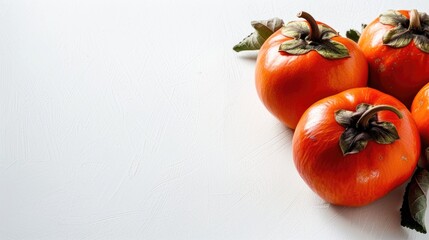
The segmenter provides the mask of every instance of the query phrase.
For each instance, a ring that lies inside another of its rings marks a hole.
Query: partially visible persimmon
[[[405,10],[394,11],[394,9],[382,14],[368,25],[364,29],[359,39],[358,44],[364,53],[369,65],[369,76],[368,85],[379,90],[395,97],[401,101],[408,107],[410,107],[414,97],[419,90],[429,81],[429,16],[425,13],[414,10],[409,11]]]
[[[356,43],[349,39],[339,36],[337,32],[327,25],[316,21],[308,13],[302,12],[297,15],[308,21],[296,21],[290,22],[271,35],[263,44],[258,55],[256,66],[256,87],[260,98],[269,111],[288,127],[294,129],[305,110],[316,101],[347,89],[366,86],[368,74],[367,63],[363,54]]]
[[[417,93],[412,103],[411,108],[411,112],[414,119],[418,128],[421,137],[422,143],[422,144],[424,148],[429,147],[429,83],[428,83]]]

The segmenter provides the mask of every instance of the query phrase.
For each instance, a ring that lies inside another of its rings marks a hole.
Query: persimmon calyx
[[[296,21],[290,22],[282,27],[282,34],[293,39],[285,41],[280,45],[279,50],[294,55],[302,55],[314,50],[318,52],[322,56],[328,59],[339,59],[349,57],[349,52],[346,46],[339,42],[332,40],[333,37],[338,36],[338,32],[327,26],[322,24],[318,24],[311,15],[305,12],[300,12],[297,16],[303,18],[307,21]]]
[[[429,15],[423,12],[419,13],[416,9],[409,11],[410,19],[408,19],[398,11],[390,10],[380,15],[379,22],[386,25],[391,25],[395,27],[385,33],[382,39],[383,44],[395,48],[401,48],[407,46],[410,42],[414,40],[414,43],[417,48],[426,53],[429,53]]]
[[[398,133],[394,124],[390,122],[379,122],[377,114],[379,111],[386,110],[394,112],[399,118],[402,118],[402,113],[394,107],[389,105],[378,105],[374,106],[366,103],[362,103],[357,106],[355,111],[344,110],[342,109],[335,112],[335,121],[342,126],[346,128],[339,140],[339,145],[342,151],[343,155],[353,154],[358,153],[364,149],[369,141],[372,140],[380,144],[390,144],[399,139]]]

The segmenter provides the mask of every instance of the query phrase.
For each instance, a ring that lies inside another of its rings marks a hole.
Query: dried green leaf
[[[414,42],[417,48],[426,53],[429,53],[429,17],[426,13],[422,12],[418,13],[418,25],[414,26],[416,23],[412,26],[411,25],[410,20],[397,11],[388,11],[388,12],[380,16],[380,22],[384,24],[388,24],[396,27],[385,33],[383,37],[383,42],[384,44],[394,48],[401,48],[407,46],[414,38]]]
[[[420,12],[419,15],[421,24],[424,25],[429,25],[429,16],[428,14],[424,12]]]
[[[335,119],[337,123],[346,128],[352,127],[356,127],[356,123],[364,112],[368,110],[373,107],[372,105],[365,103],[361,103],[356,106],[356,111],[352,111],[341,109],[336,111],[335,114]],[[375,114],[374,118],[378,117]]]
[[[415,35],[414,38],[414,42],[417,48],[426,53],[429,53],[429,38],[423,35]]]
[[[419,232],[423,233],[427,233],[425,222],[425,214],[427,206],[427,194],[429,186],[429,172],[422,168],[418,167],[411,180],[408,184],[406,188],[401,209],[401,225],[408,228],[413,229]]]
[[[303,21],[294,21],[286,24],[282,29],[282,34],[286,36],[291,38],[298,39],[302,38],[303,35],[307,36],[310,32],[310,31],[309,27],[307,23]]]
[[[382,40],[384,44],[395,48],[401,48],[406,46],[411,42],[413,38],[413,34],[407,29],[400,26],[397,27],[390,30],[384,35]]]
[[[332,40],[328,40],[323,42],[324,43],[317,46],[316,46],[315,50],[321,55],[326,58],[331,59],[336,59],[345,58],[350,56],[347,47],[341,43]]]
[[[342,58],[350,56],[349,55],[348,49],[342,44],[338,42],[330,40],[333,37],[339,34],[331,28],[327,26],[322,24],[317,24],[320,32],[320,39],[314,40],[307,38],[310,32],[310,28],[307,22],[303,21],[295,21],[287,23],[282,29],[282,34],[293,39],[285,41],[280,47],[279,50],[289,53],[289,54],[300,55],[310,52],[311,50],[315,50],[321,55],[326,58],[331,59],[335,59]]]
[[[237,52],[249,50],[256,50],[260,49],[260,48],[265,41],[267,39],[265,39],[258,34],[257,32],[253,32],[239,43],[233,47],[233,50]]]
[[[291,39],[293,40],[288,40],[282,43],[280,46],[279,50],[282,51],[289,53],[289,54],[300,55],[307,53],[312,50],[311,46],[306,43],[305,40],[299,39]]]
[[[397,26],[401,24],[404,25],[407,23],[408,19],[398,11],[392,10],[390,10],[380,15],[379,20],[380,23],[388,25]]]
[[[271,18],[273,19],[258,21],[252,21],[251,24],[254,28],[259,34],[262,37],[266,39],[283,26],[283,20],[282,20],[278,18]]]
[[[396,129],[393,123],[387,122],[379,122],[378,119],[377,112],[383,110],[389,110],[395,112],[401,119],[401,113],[395,108],[385,105],[380,105],[374,106],[366,103],[362,103],[356,106],[356,110],[355,112],[347,110],[337,110],[335,113],[335,118],[336,122],[345,128],[339,140],[339,145],[343,154],[344,155],[357,153],[363,150],[367,145],[368,141],[373,140],[380,144],[389,144],[400,138]]]
[[[232,48],[237,52],[248,50],[258,50],[266,40],[266,39],[283,26],[283,20],[276,18],[271,18],[273,19],[258,21],[252,21],[251,24],[254,27],[255,31],[242,40],[242,41]]]
[[[396,128],[394,124],[390,122],[380,122],[382,123],[376,122],[372,122],[374,123],[371,123],[369,134],[370,134],[372,139],[378,143],[381,144],[389,144],[394,142],[394,141],[399,139],[399,136]]]
[[[369,109],[374,107],[375,106],[365,103],[361,103],[357,105],[356,108],[356,114],[361,115],[366,111],[369,110]]]
[[[346,37],[352,40],[357,43],[358,42],[361,35],[362,34],[358,31],[354,29],[351,29],[346,32]]]
[[[352,123],[352,119],[354,112],[352,111],[342,109],[335,111],[335,119],[337,123],[346,128],[350,126]]]
[[[288,37],[296,39],[304,39],[303,35],[304,36],[308,36],[310,32],[309,26],[307,25],[309,24],[304,21],[293,21],[295,22],[290,22],[283,27],[282,30],[282,34]],[[338,33],[333,29],[325,25],[319,23],[318,27],[321,35],[321,39],[326,40],[338,35]]]
[[[338,32],[337,32],[333,29],[325,25],[319,25],[318,24],[321,35],[321,39],[323,40],[327,40],[332,38],[333,37],[338,36]]]
[[[342,151],[343,155],[354,154],[359,152],[363,150],[366,146],[370,137],[368,133],[364,132],[359,132],[359,130],[354,128],[347,128],[340,137],[339,144]]]

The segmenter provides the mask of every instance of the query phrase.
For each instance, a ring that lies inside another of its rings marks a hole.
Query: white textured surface
[[[427,236],[400,227],[399,213],[403,186],[370,206],[359,208],[332,207],[324,202],[308,189],[298,175],[291,159],[291,131],[285,128],[266,111],[257,97],[253,79],[255,54],[237,54],[231,49],[234,44],[251,32],[250,21],[278,16],[288,21],[294,20],[297,11],[304,10],[343,33],[350,28],[359,28],[387,9],[416,9],[429,12],[426,1],[326,1],[241,1],[221,0],[208,2],[184,0],[142,1],[11,1],[0,1],[0,239],[423,239]]]

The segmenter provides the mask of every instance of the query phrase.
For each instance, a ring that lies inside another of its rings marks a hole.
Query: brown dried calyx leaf
[[[383,42],[384,44],[394,48],[401,48],[407,46],[413,39],[417,48],[426,53],[429,53],[429,15],[423,12],[419,12],[415,9],[410,11],[410,19],[408,19],[398,11],[390,10],[380,15],[379,21],[383,24],[395,26],[383,36]]]
[[[394,112],[399,118],[402,118],[402,113],[397,109],[392,106],[386,105],[378,105],[374,106],[366,103],[362,103],[356,106],[356,111],[351,111],[342,109],[335,112],[335,118],[336,122],[345,128],[339,140],[339,145],[342,151],[343,155],[353,154],[358,153],[364,149],[369,141],[372,140],[380,144],[390,144],[400,138],[394,124],[390,122],[380,122],[377,115],[378,111],[387,110]]]
[[[349,52],[345,45],[339,42],[332,40],[333,37],[338,36],[338,32],[327,26],[322,24],[318,24],[311,15],[305,12],[300,12],[297,16],[305,19],[307,21],[296,21],[290,22],[283,27],[282,30],[283,35],[293,38],[282,43],[279,50],[290,54],[297,55],[305,54],[313,50],[317,51],[322,56],[328,59],[339,59],[349,57]]]

